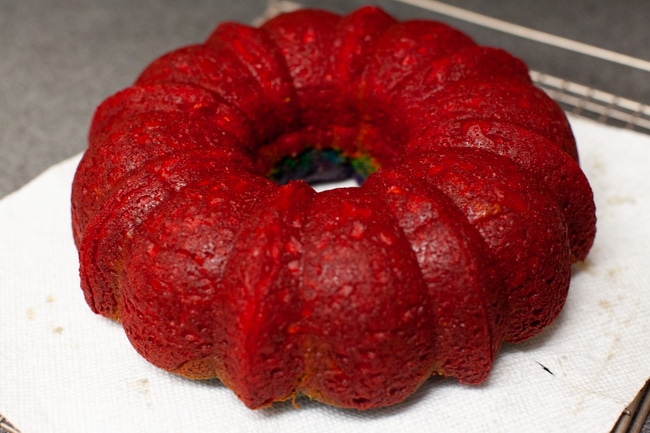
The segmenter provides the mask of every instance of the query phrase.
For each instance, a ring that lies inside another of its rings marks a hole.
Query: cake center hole
[[[288,156],[281,159],[272,169],[268,177],[276,183],[282,185],[295,180],[303,180],[319,192],[324,190],[343,187],[351,187],[360,186],[370,174],[377,170],[377,165],[373,158],[366,154],[349,155],[340,150],[332,148],[319,149],[309,148],[294,156]]]

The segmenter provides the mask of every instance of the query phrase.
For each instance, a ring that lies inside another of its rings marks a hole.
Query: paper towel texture
[[[0,412],[24,433],[228,431],[233,432],[431,432],[485,431],[504,432],[609,432],[620,413],[650,376],[650,224],[646,221],[650,212],[650,137],[578,119],[571,119],[579,145],[582,165],[594,189],[598,211],[598,235],[587,262],[576,266],[566,307],[556,322],[541,335],[522,344],[504,346],[485,385],[473,387],[459,385],[455,380],[432,378],[404,403],[390,408],[363,413],[333,408],[299,398],[300,411],[287,402],[262,411],[250,411],[218,381],[195,382],[176,377],[151,366],[132,349],[120,325],[93,314],[84,302],[78,279],[78,264],[70,227],[70,187],[79,156],[56,165],[17,192],[0,201]]]

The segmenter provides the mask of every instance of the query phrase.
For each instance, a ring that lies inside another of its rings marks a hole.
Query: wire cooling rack
[[[619,127],[636,130],[643,133],[650,134],[650,106],[645,104],[602,91],[554,76],[531,70],[531,79],[570,114],[593,119],[597,121]]]
[[[10,424],[8,420],[1,415],[0,416],[0,433],[20,433],[20,431],[15,428],[12,424]]]

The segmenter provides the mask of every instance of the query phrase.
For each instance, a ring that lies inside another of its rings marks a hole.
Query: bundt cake
[[[541,332],[559,313],[567,297],[572,263],[585,258],[595,237],[595,208],[589,183],[580,168],[574,137],[563,111],[531,82],[526,65],[503,50],[479,46],[465,34],[439,22],[420,20],[398,21],[377,7],[365,7],[343,16],[320,10],[302,10],[277,16],[257,28],[234,23],[220,24],[204,43],[180,48],[152,61],[132,86],[106,99],[97,109],[89,133],[89,145],[76,172],[72,192],[72,224],[79,255],[82,288],[92,311],[121,322],[135,349],[154,365],[192,379],[220,378],[249,408],[259,408],[303,394],[335,406],[366,409],[396,404],[410,395],[432,374],[455,377],[464,384],[484,382],[503,341],[520,342]],[[361,186],[316,192],[310,183],[353,176]]]

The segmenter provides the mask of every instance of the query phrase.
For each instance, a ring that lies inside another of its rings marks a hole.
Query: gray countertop
[[[235,2],[224,0],[157,1],[136,1],[65,0],[45,3],[34,0],[20,1],[0,1],[0,153],[0,197],[14,190],[53,164],[84,150],[86,146],[86,132],[95,107],[107,96],[129,85],[149,62],[159,55],[175,47],[203,40],[218,22],[226,20],[249,22],[265,10],[266,0],[247,0]]]

